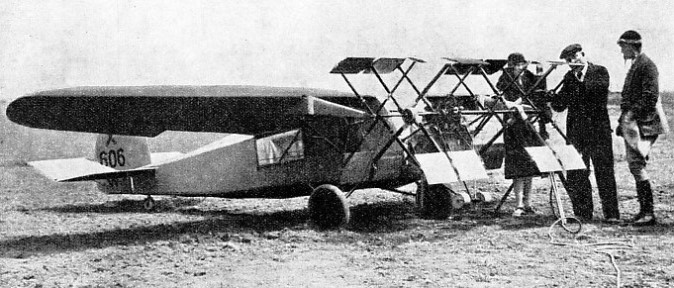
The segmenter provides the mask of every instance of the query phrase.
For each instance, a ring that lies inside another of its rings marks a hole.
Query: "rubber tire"
[[[452,210],[451,189],[443,184],[429,185],[424,181],[417,184],[416,200],[418,212],[421,218],[428,219],[435,219],[440,220],[448,218],[451,214]]]
[[[451,205],[452,209],[458,210],[461,209],[472,202],[469,194],[465,192],[453,193],[450,192],[451,201]]]
[[[480,202],[484,204],[490,203],[494,201],[494,197],[489,193],[487,192],[483,192],[479,191],[476,193],[477,197],[477,202]]]
[[[314,225],[315,225],[321,229],[334,229],[347,225],[350,219],[350,210],[346,199],[340,189],[332,185],[326,185],[328,184],[316,187],[310,196],[308,205],[310,218]]]
[[[151,197],[149,196],[143,200],[143,206],[144,210],[149,212],[154,210],[156,205],[155,204],[155,200]]]

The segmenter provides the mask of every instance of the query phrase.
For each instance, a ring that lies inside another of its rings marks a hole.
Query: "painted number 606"
[[[123,154],[124,150],[121,148],[117,150],[109,150],[108,152],[104,151],[101,151],[99,155],[99,160],[100,164],[114,168],[118,166],[123,167],[121,166],[125,166],[125,158]]]

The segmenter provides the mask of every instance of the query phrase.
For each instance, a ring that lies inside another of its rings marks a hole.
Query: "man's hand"
[[[520,106],[522,102],[522,98],[518,98],[517,100],[513,101],[503,100],[507,108],[510,109],[517,107],[519,104]]]
[[[556,94],[554,90],[549,90],[548,92],[547,90],[543,96],[543,101],[548,102],[552,102]]]
[[[616,135],[619,136],[623,136],[622,127],[626,122],[631,122],[635,120],[634,117],[634,113],[630,110],[622,112],[618,120],[618,125],[616,129]]]
[[[527,115],[524,110],[524,105],[522,105],[522,98],[518,98],[517,100],[513,101],[508,101],[504,99],[506,106],[509,110],[516,110],[521,118],[526,120],[528,118]]]

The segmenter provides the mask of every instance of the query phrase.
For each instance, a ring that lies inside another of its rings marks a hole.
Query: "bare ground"
[[[350,198],[352,222],[340,231],[319,231],[307,222],[306,197],[282,200],[155,197],[159,208],[154,212],[144,212],[140,196],[101,195],[91,183],[57,184],[45,179],[24,164],[25,160],[77,156],[91,148],[93,140],[77,133],[55,134],[12,126],[3,119],[1,125],[5,129],[0,164],[0,287],[396,287],[615,287],[618,279],[624,287],[674,287],[674,209],[672,196],[674,164],[671,137],[657,142],[650,166],[655,192],[656,212],[661,224],[647,228],[601,224],[600,200],[595,197],[596,222],[584,223],[582,233],[574,236],[557,227],[549,228],[554,221],[548,202],[549,181],[542,178],[535,180],[534,202],[539,214],[518,219],[509,216],[513,209],[512,196],[499,213],[492,213],[493,206],[475,206],[456,213],[449,220],[427,220],[416,218],[412,197],[375,190],[359,191]],[[621,213],[625,219],[638,212],[633,180],[624,161],[618,159],[616,167]],[[498,200],[510,184],[497,176],[491,180],[469,183],[470,188],[493,193]],[[167,143],[182,138],[167,138],[154,143],[160,149]],[[31,138],[30,146],[19,144]],[[49,158],[49,151],[61,151]]]

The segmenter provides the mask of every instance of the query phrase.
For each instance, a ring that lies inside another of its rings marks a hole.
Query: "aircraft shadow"
[[[119,245],[141,245],[163,240],[179,240],[181,236],[186,234],[198,237],[216,237],[230,242],[232,235],[251,235],[264,238],[267,234],[282,230],[291,230],[300,231],[314,228],[309,225],[307,208],[269,212],[234,213],[224,210],[201,210],[195,207],[174,209],[175,213],[203,216],[205,219],[193,221],[133,227],[87,233],[61,234],[22,237],[0,241],[0,258],[24,258],[33,255],[59,253],[102,248]],[[546,227],[555,222],[552,215],[539,214],[515,219],[506,213],[495,214],[489,210],[473,211],[459,211],[449,219],[441,220],[428,220],[418,218],[415,214],[414,204],[408,201],[379,201],[381,202],[361,204],[351,207],[351,222],[345,229],[359,234],[365,239],[380,239],[393,243],[408,241],[418,229],[413,228],[426,227],[420,230],[429,235],[421,235],[426,241],[430,241],[450,238],[477,227],[499,225],[502,229],[511,230]],[[114,207],[109,207],[104,204],[86,205],[71,205],[45,209],[60,213],[103,213],[142,212],[142,201],[123,200]],[[639,228],[630,227],[618,228],[620,233],[639,235],[644,234],[667,234],[672,230],[673,222],[668,221],[653,227]],[[332,241],[343,241],[347,242],[355,240],[337,233]],[[183,202],[173,203],[178,207],[195,205],[188,199]],[[447,231],[440,237],[428,236],[438,230]]]
[[[143,201],[128,199],[121,199],[123,200],[112,201],[108,201],[104,203],[96,204],[70,204],[62,206],[43,208],[39,210],[61,213],[91,213],[110,214],[136,212],[147,212],[143,207]],[[152,212],[166,212],[175,210],[182,207],[197,205],[202,200],[195,198],[164,198],[155,200],[155,207]]]
[[[270,232],[284,230],[294,230],[298,231],[314,229],[309,223],[308,210],[304,207],[300,209],[286,210],[268,213],[261,212],[241,213],[234,213],[224,210],[201,210],[194,207],[173,209],[175,213],[203,216],[205,219],[200,220],[124,228],[86,233],[58,234],[22,237],[0,241],[0,258],[25,258],[34,255],[60,253],[90,249],[96,249],[119,245],[141,245],[163,240],[178,240],[183,235],[188,234],[197,237],[218,237],[227,241],[231,235],[256,235],[254,237],[263,237]],[[361,233],[375,232],[380,233],[400,231],[409,228],[408,220],[415,217],[413,204],[397,201],[387,201],[371,204],[362,204],[351,207],[352,221],[345,229]],[[143,212],[142,201],[122,200],[115,205],[105,204],[85,204],[46,208],[42,210],[60,213],[116,213]],[[195,204],[188,201],[181,206],[189,206]]]
[[[118,245],[141,245],[162,240],[179,240],[180,236],[185,234],[194,235],[216,235],[208,237],[228,237],[235,234],[261,234],[265,232],[278,230],[288,227],[302,227],[306,221],[306,213],[304,209],[261,214],[229,214],[222,212],[211,214],[205,219],[201,220],[125,228],[87,233],[63,234],[56,234],[41,236],[30,236],[0,241],[0,258],[24,258],[36,254],[49,254],[84,250],[94,248],[103,248]],[[63,208],[69,211],[92,211],[94,208],[78,207]]]

